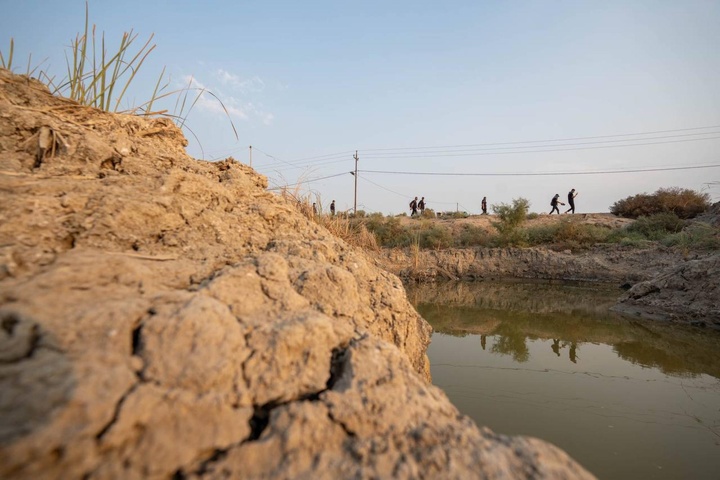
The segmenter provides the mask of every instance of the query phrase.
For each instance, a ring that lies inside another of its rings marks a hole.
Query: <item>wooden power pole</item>
[[[357,167],[359,158],[356,150],[354,157],[353,157],[355,161],[354,182],[354,206],[353,211],[356,215],[357,211],[357,187],[358,175],[358,171]]]

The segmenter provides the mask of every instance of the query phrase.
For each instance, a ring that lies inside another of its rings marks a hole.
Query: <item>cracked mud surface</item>
[[[460,416],[441,391],[428,383],[427,347],[431,329],[409,304],[399,279],[376,267],[373,261],[299,214],[292,204],[265,191],[265,179],[232,160],[214,163],[195,161],[185,155],[183,134],[168,121],[107,114],[52,97],[38,83],[0,71],[0,335],[0,478],[368,478],[372,477],[519,478],[590,478],[589,474],[563,452],[539,440],[498,435]],[[38,156],[33,140],[44,126],[61,135],[65,144],[53,154]]]

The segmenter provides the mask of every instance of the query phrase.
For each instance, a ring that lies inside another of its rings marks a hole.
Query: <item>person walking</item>
[[[483,197],[481,204],[482,212],[483,215],[487,215],[487,202],[486,197]]]
[[[563,205],[564,205],[564,203],[559,201],[559,194],[555,194],[551,201],[552,210],[551,210],[550,214],[551,216],[553,212],[558,212],[556,213],[560,214],[560,212],[558,208],[558,204]]]
[[[330,208],[331,216],[335,216],[335,200],[332,200],[331,205],[330,203]]]
[[[568,203],[570,208],[565,212],[566,214],[570,212],[575,213],[575,209],[574,198],[579,194],[577,193],[576,192],[574,188],[568,193]]]
[[[416,197],[410,202],[409,206],[411,210],[411,217],[417,214],[417,197]]]
[[[420,213],[421,217],[424,213],[425,207],[425,200],[423,196],[420,201],[418,203],[418,209]]]

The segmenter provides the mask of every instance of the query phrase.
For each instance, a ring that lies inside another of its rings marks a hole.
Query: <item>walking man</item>
[[[335,200],[332,200],[331,204],[330,205],[331,216],[335,216]]]
[[[558,204],[563,205],[564,205],[564,203],[559,201],[559,194],[555,194],[551,201],[552,210],[551,210],[550,214],[551,216],[553,212],[558,212],[556,213],[560,214],[560,212],[558,208]]]
[[[417,214],[417,197],[416,197],[410,202],[409,206],[411,210],[411,217]]]
[[[568,203],[570,208],[565,212],[566,214],[570,212],[575,213],[575,208],[574,199],[578,194],[576,193],[574,187],[568,194]]]
[[[418,204],[418,208],[420,212],[420,215],[423,216],[425,208],[425,202],[424,197],[422,197]]]
[[[483,197],[481,204],[482,212],[483,215],[487,215],[487,202],[486,197]]]

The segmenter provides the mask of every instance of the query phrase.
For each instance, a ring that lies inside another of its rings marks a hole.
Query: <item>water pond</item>
[[[562,448],[599,478],[626,479],[720,479],[720,336],[717,332],[632,319],[608,312],[622,292],[611,286],[505,282],[479,282],[413,285],[408,288],[409,299],[435,330],[428,352],[434,384],[442,388],[461,412],[499,433],[529,435],[547,440]]]

